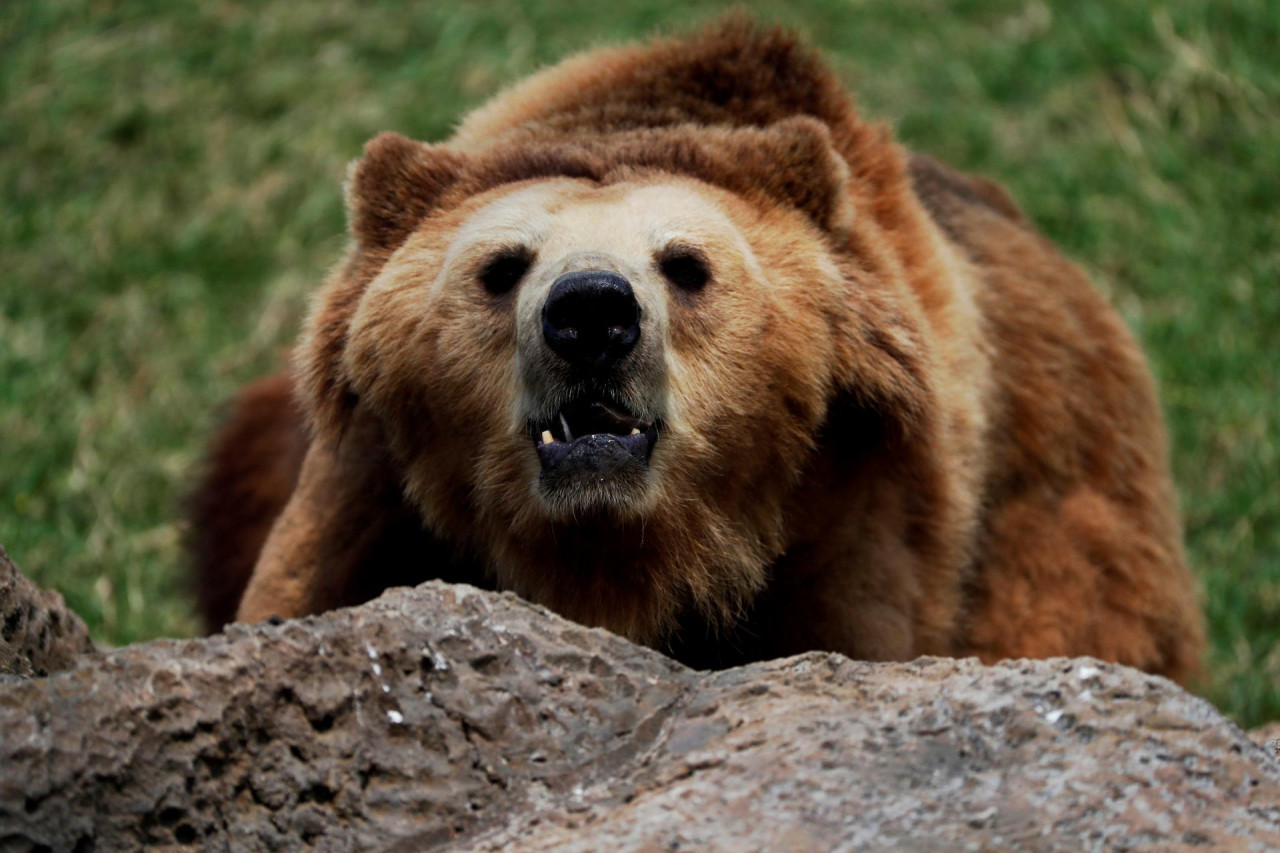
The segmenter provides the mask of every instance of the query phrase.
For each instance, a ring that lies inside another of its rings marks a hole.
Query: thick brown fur
[[[902,150],[884,128],[862,121],[836,78],[793,35],[732,18],[694,36],[582,54],[523,82],[468,117],[451,140],[431,147],[387,133],[370,143],[348,182],[353,250],[320,294],[299,350],[296,408],[281,377],[249,391],[218,440],[195,520],[206,613],[216,627],[241,587],[240,619],[298,615],[360,600],[392,582],[442,576],[508,588],[570,616],[710,665],[819,648],[877,660],[946,653],[1002,657],[1091,654],[1186,680],[1197,671],[1203,636],[1192,583],[1185,565],[1159,407],[1142,356],[1117,317],[1079,271],[1038,235],[1002,188]],[[538,487],[538,463],[521,414],[569,393],[528,337],[531,302],[552,274],[586,262],[571,252],[578,238],[594,260],[631,272],[649,324],[620,393],[665,421],[647,479],[558,496]],[[704,292],[663,291],[627,223],[665,223],[685,209],[716,274]],[[507,299],[486,294],[473,277],[490,246],[467,236],[509,219],[506,233],[540,217],[556,224],[529,279]],[[296,438],[305,417],[312,440],[301,455]]]
[[[191,525],[188,546],[195,559],[196,594],[199,611],[208,626],[218,627],[233,620],[243,592],[248,584],[263,545],[279,513],[294,489],[308,442],[303,413],[294,400],[292,376],[282,373],[255,382],[241,392],[211,448],[204,480],[187,504]]]

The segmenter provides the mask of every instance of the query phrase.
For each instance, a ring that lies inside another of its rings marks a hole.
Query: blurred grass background
[[[582,47],[688,25],[717,13],[718,5],[675,0],[351,3],[11,0],[0,5],[0,542],[35,581],[59,589],[105,643],[195,632],[181,569],[179,503],[222,404],[237,386],[272,369],[297,329],[309,293],[345,245],[339,181],[364,140],[385,128],[439,140],[461,114],[505,84]],[[1276,0],[964,0],[819,0],[754,5],[758,15],[808,32],[856,91],[865,112],[892,123],[911,146],[1004,182],[1048,235],[1089,269],[1144,342],[1161,383],[1173,439],[1192,563],[1204,586],[1212,643],[1205,694],[1244,724],[1280,718],[1280,383],[1280,2]]]

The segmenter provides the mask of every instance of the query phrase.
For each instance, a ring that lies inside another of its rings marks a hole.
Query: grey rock
[[[38,677],[68,668],[81,656],[95,651],[88,631],[82,620],[69,609],[59,594],[41,589],[20,573],[4,551],[0,547],[0,682],[6,680],[4,676],[23,678]]]
[[[1250,731],[1249,737],[1280,758],[1280,722],[1272,722]]]
[[[869,664],[818,653],[718,672],[696,672],[605,632],[579,627],[514,597],[432,582],[411,590],[393,590],[368,605],[277,625],[237,626],[208,640],[152,642],[109,652],[49,678],[0,683],[0,850],[51,849],[365,850],[621,850],[1096,849],[1222,847],[1263,850],[1280,846],[1280,763],[1206,703],[1163,679],[1092,660],[1017,661],[987,668],[972,660],[922,659],[908,664]]]

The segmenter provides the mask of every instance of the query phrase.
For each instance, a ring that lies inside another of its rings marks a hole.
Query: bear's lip
[[[543,471],[550,472],[561,468],[582,467],[596,473],[606,473],[610,468],[626,464],[627,460],[647,464],[658,437],[658,420],[649,421],[631,414],[621,404],[597,397],[574,400],[566,404],[548,421],[531,423],[531,431]]]

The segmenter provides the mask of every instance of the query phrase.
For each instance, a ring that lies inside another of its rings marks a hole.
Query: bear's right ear
[[[441,197],[458,179],[466,162],[465,154],[439,146],[429,146],[392,132],[384,132],[366,144],[363,157],[353,165],[347,183],[346,193],[349,224],[353,236],[361,249],[391,251],[403,243],[425,216],[438,206]]]

